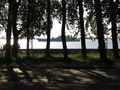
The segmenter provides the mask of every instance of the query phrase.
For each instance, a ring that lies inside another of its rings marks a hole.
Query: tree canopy
[[[0,3],[0,31],[6,31],[6,53],[6,57],[10,57],[12,53],[13,54],[16,54],[12,56],[17,56],[17,54],[18,42],[19,38],[27,38],[28,51],[29,49],[29,43],[30,39],[33,39],[35,35],[36,36],[47,35],[47,52],[49,52],[50,48],[50,32],[53,26],[53,24],[54,20],[58,20],[59,23],[62,23],[61,30],[61,36],[63,44],[63,48],[64,56],[68,56],[67,54],[66,37],[65,39],[66,33],[66,28],[68,29],[70,33],[74,34],[73,37],[81,37],[81,47],[83,55],[86,56],[86,38],[94,39],[98,39],[99,49],[101,59],[106,59],[101,57],[106,57],[105,52],[106,47],[105,46],[105,41],[107,38],[111,38],[113,42],[112,41],[113,47],[114,57],[119,57],[118,46],[118,38],[120,38],[120,4],[119,0],[11,0],[1,0]],[[11,46],[11,35],[13,35],[14,43],[13,42],[13,47],[15,52],[11,53],[10,44]]]

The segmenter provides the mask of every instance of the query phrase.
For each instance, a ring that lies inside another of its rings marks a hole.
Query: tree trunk
[[[32,13],[33,11],[33,9],[34,5],[33,7],[34,0],[28,0],[28,9],[27,22],[27,29],[26,27],[27,33],[27,48],[26,52],[27,60],[31,59],[30,58],[30,52],[29,48],[30,42],[29,44],[30,38],[30,25],[32,21],[33,17],[34,18]]]
[[[62,21],[62,41],[63,49],[64,59],[67,60],[68,60],[68,54],[66,42],[65,30],[66,18],[66,1],[64,0],[62,0],[62,8],[63,6],[62,13],[63,16]]]
[[[27,29],[27,48],[26,52],[27,60],[31,59],[30,58],[30,53],[29,46],[30,37],[29,33],[30,35],[29,28],[28,26]]]
[[[14,56],[17,60],[18,54],[17,56],[19,47],[18,42],[18,37],[17,24],[17,16],[18,8],[20,4],[20,2],[16,2],[16,0],[14,0],[14,4],[13,13],[13,34],[14,40],[12,50],[13,58]]]
[[[30,21],[31,9],[31,0],[28,0],[28,11],[27,24],[28,25],[27,28],[27,48],[26,52],[27,60],[31,59],[30,58],[30,52],[29,47],[30,35],[30,29],[29,31]]]
[[[95,2],[95,9],[96,15],[97,29],[98,39],[99,49],[98,47],[100,54],[100,58],[104,64],[105,62],[106,64],[107,59],[105,47],[104,34],[103,26],[102,21],[102,16],[101,9],[101,5],[100,0],[94,0]]]
[[[6,47],[5,45],[6,49],[5,47],[6,51],[5,54],[6,60],[9,60],[7,61],[11,60],[11,45],[10,47],[11,43],[11,34],[12,22],[11,24],[12,20],[12,16],[13,18],[12,13],[12,4],[11,0],[8,0],[9,4],[9,8],[8,17],[8,21],[6,35]]]
[[[12,50],[12,55],[13,55],[13,57],[15,57],[17,59],[18,57],[19,44],[18,44],[18,33],[16,33],[16,35],[14,35],[14,42],[13,42],[13,47],[12,48],[13,50]],[[15,34],[15,33],[14,33]]]
[[[81,42],[82,56],[85,58],[87,58],[86,53],[86,48],[85,35],[84,23],[83,14],[83,7],[82,0],[78,0],[79,10],[80,21],[81,35]]]
[[[51,20],[50,15],[50,9],[51,5],[50,4],[50,0],[47,0],[47,29],[46,33],[47,35],[47,39],[46,52],[46,56],[50,56],[50,32],[51,30],[50,31],[51,27],[50,29],[51,25],[50,20]]]
[[[117,31],[116,18],[116,10],[113,0],[109,0],[110,4],[110,18],[112,31],[112,42],[113,46],[114,58],[118,58],[119,56],[118,44],[117,37]]]

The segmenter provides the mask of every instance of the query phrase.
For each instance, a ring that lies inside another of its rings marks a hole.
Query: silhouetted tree
[[[83,14],[84,10],[83,12],[83,7],[82,0],[78,0],[79,11],[80,23],[81,37],[81,46],[82,52],[82,56],[86,58],[87,57],[86,54],[86,48],[85,35],[84,23]]]
[[[106,52],[105,47],[104,34],[103,26],[102,21],[102,17],[101,8],[101,4],[100,0],[94,0],[95,2],[95,7],[96,17],[97,27],[97,31],[98,37],[99,49],[98,47],[100,54],[100,59],[103,60],[101,61],[105,63],[107,60]]]
[[[112,30],[111,28],[112,32],[112,42],[113,46],[114,58],[118,58],[119,56],[118,44],[117,37],[117,31],[116,18],[117,18],[116,15],[117,5],[113,0],[109,0],[110,8],[110,18],[111,24]]]
[[[18,2],[15,0],[13,0],[14,2],[13,8],[14,6],[13,11],[13,16],[12,20],[13,24],[12,27],[13,25],[13,40],[14,38],[13,44],[12,53],[14,57],[16,57],[17,60],[18,55],[17,55],[19,47],[18,40],[18,36],[17,23],[17,15],[18,17],[17,13],[18,15],[18,10],[21,0],[18,1]]]
[[[11,60],[11,46],[10,48],[11,42],[11,32],[12,26],[12,22],[13,14],[12,16],[13,10],[13,1],[9,0],[8,1],[9,5],[8,16],[8,23],[6,33],[6,49],[5,56],[7,60]]]
[[[47,38],[46,51],[46,56],[50,56],[50,36],[51,28],[51,24],[50,21],[51,23],[51,18],[50,14],[51,10],[50,11],[51,5],[51,0],[47,0],[47,31],[46,32]]]
[[[62,16],[63,14],[62,21],[62,31],[61,29],[62,37],[62,41],[63,49],[64,59],[67,60],[68,60],[68,54],[66,42],[65,30],[66,18],[66,1],[64,0],[62,0]]]
[[[27,38],[27,48],[26,52],[27,60],[31,59],[30,58],[30,52],[29,48],[30,34],[30,27],[32,16],[31,18],[32,12],[32,10],[33,6],[32,8],[33,2],[33,0],[28,0],[28,8],[27,21],[27,26],[26,30]]]

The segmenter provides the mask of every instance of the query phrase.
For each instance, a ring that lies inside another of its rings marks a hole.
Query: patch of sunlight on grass
[[[40,58],[45,56],[45,53],[34,53],[30,55],[38,58]],[[34,54],[34,55],[33,56],[33,54]]]
[[[25,78],[25,75],[20,74],[16,75],[20,78]]]
[[[23,53],[22,51],[18,53],[18,57],[22,59],[23,61],[23,59],[26,55],[24,51]]]
[[[113,53],[110,51],[107,52],[107,56],[111,61],[113,58]]]
[[[46,76],[40,76],[38,77],[40,81],[48,83],[48,80]]]
[[[99,58],[99,53],[97,52],[91,52],[87,54],[88,58],[93,59],[94,59],[98,60]]]
[[[24,73],[18,68],[13,68],[13,71],[16,73]]]
[[[20,79],[20,83],[25,83],[23,84],[31,85],[31,84],[28,80],[24,79]]]
[[[0,84],[7,83],[9,81],[6,79],[2,79],[4,80],[0,80]]]
[[[69,55],[69,59],[70,57],[73,61],[74,60],[81,62],[84,62],[83,58],[81,57],[81,53],[70,53]]]
[[[52,57],[59,58],[63,57],[63,54],[53,54]]]
[[[46,76],[38,76],[38,78],[36,78],[32,79],[32,82],[35,83],[41,82],[48,83],[48,80]]]
[[[34,83],[38,83],[40,81],[37,79],[32,79],[33,84]]]
[[[0,79],[0,84],[7,83],[8,81],[6,76],[1,76]]]

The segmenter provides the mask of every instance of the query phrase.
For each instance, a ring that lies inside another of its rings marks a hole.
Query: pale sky
[[[56,20],[54,20],[52,29],[51,30],[51,38],[54,37],[56,38],[57,37],[61,35],[61,27],[62,25]],[[67,28],[65,29],[66,35],[70,35],[70,33]],[[40,38],[45,38],[47,37],[42,35]]]
[[[57,20],[54,20],[53,27],[51,31],[51,37],[57,37],[61,35],[61,24],[59,24]]]
[[[53,28],[51,30],[51,39],[53,37],[57,37],[61,35],[61,24],[59,24],[57,20],[54,20],[53,24]],[[0,31],[0,38],[2,36],[6,37],[5,32],[6,31],[2,31],[1,33]],[[42,35],[40,38],[45,38],[47,37]],[[66,27],[67,36],[69,33],[67,29]],[[37,36],[37,38],[38,38],[38,37]]]

